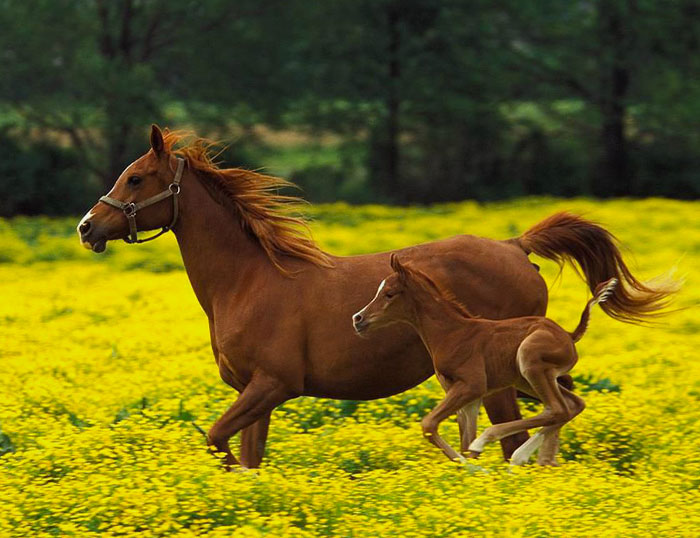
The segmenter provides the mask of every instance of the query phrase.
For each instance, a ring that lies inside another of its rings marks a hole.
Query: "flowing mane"
[[[278,194],[278,189],[295,186],[287,180],[239,168],[219,168],[216,158],[220,152],[216,142],[195,136],[187,132],[164,131],[165,149],[186,160],[189,167],[194,170],[217,201],[229,207],[238,218],[243,228],[258,241],[275,267],[286,276],[290,274],[282,264],[282,257],[289,256],[310,262],[318,266],[331,267],[331,261],[312,239],[306,220],[302,217],[291,214],[294,205],[305,203],[300,197]]]
[[[453,293],[436,282],[429,276],[425,273],[417,269],[404,266],[404,268],[409,274],[413,281],[434,297],[441,299],[456,312],[462,316],[468,318],[476,318],[480,317],[470,312],[463,303],[461,303]]]

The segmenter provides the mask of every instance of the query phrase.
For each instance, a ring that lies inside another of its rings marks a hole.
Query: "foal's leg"
[[[425,416],[421,422],[424,437],[429,440],[432,444],[441,449],[448,458],[453,461],[465,461],[464,457],[456,451],[439,435],[438,430],[439,424],[446,418],[455,413],[467,404],[476,400],[483,394],[483,391],[477,390],[459,381],[449,385],[445,399],[438,404],[429,414]]]
[[[500,391],[490,394],[484,398],[483,403],[489,419],[492,424],[497,424],[521,419],[522,418],[516,397],[516,390],[511,386]],[[501,445],[503,454],[505,461],[509,460],[514,451],[528,439],[528,433],[526,431],[501,439]]]
[[[563,397],[559,391],[556,381],[556,375],[550,370],[538,368],[522,371],[522,375],[528,382],[530,387],[545,405],[544,412],[534,417],[495,425],[488,428],[470,445],[469,449],[476,452],[481,452],[487,444],[513,434],[537,427],[558,425],[567,421],[570,415]],[[520,452],[519,456],[525,453],[534,451],[541,443],[543,439],[539,435],[537,439],[529,440],[513,454]]]
[[[216,422],[208,432],[209,445],[215,450],[224,454],[224,462],[227,469],[236,464],[236,459],[231,452],[229,446],[229,439],[242,429],[249,426],[269,413],[276,407],[292,396],[287,388],[279,381],[269,376],[255,372],[250,382],[241,393],[236,401]]]
[[[542,401],[545,407],[542,413],[531,418],[495,425],[489,428],[470,446],[470,450],[481,452],[488,443],[531,428],[560,425],[569,420],[570,413],[556,379],[558,371],[568,370],[576,360],[567,354],[567,347],[562,347],[561,342],[548,331],[537,330],[525,338],[519,346],[516,358],[517,367],[522,377],[519,388],[534,395]],[[539,447],[544,439],[544,434],[540,434],[526,443],[515,452],[511,461],[517,463],[526,461],[530,454]]]
[[[481,405],[481,398],[457,410],[456,415],[459,428],[461,453],[468,452],[468,446],[476,438],[478,413]],[[443,375],[436,371],[436,377],[446,393],[449,391],[450,384]],[[478,457],[478,454],[468,453],[466,457]]]
[[[551,432],[546,432],[543,442],[538,454],[538,459],[537,464],[544,465],[554,466],[558,465],[556,459],[559,449],[559,437],[561,427],[552,427]],[[561,386],[560,383],[559,387],[563,395],[567,401],[567,405],[571,414],[570,420],[582,412],[585,407],[585,401],[569,390]]]
[[[538,457],[537,461],[538,465],[547,466],[559,466],[556,457],[559,451],[559,436],[561,428],[561,425],[544,428],[537,433],[542,435],[543,439],[541,446],[538,451]],[[513,464],[519,464],[514,454]],[[531,454],[528,454],[528,460]]]
[[[463,425],[460,429],[461,453],[468,457],[478,457],[478,453],[469,452],[468,446],[473,442],[476,437],[477,431],[477,424],[479,411],[483,400],[480,398],[461,408],[458,412],[458,416],[461,415],[463,423]]]

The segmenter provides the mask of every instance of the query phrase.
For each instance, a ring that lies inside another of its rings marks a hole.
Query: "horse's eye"
[[[142,178],[138,176],[134,175],[135,176],[130,176],[128,179],[128,184],[133,187],[138,185],[142,182]]]
[[[385,292],[385,297],[389,299],[392,299],[390,298],[394,297],[395,293],[386,291],[388,292]]]

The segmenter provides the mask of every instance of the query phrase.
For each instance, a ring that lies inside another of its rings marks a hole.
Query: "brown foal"
[[[152,127],[150,150],[127,167],[106,197],[91,208],[77,227],[82,244],[96,253],[104,251],[108,241],[121,239],[140,243],[143,231],[159,229],[175,233],[194,293],[208,318],[212,350],[221,379],[241,394],[208,432],[209,443],[225,454],[228,466],[238,463],[229,447],[229,439],[241,431],[241,465],[256,468],[262,460],[272,410],[290,398],[302,395],[330,398],[361,400],[392,396],[420,383],[433,374],[431,359],[415,333],[404,326],[389,327],[370,339],[357,339],[347,319],[371,298],[371,289],[388,273],[390,252],[338,258],[322,251],[305,232],[302,221],[289,212],[289,203],[300,200],[279,195],[279,189],[289,184],[284,180],[237,168],[220,168],[214,161],[217,149],[204,139]],[[400,249],[402,258],[425,270],[476,314],[492,319],[546,314],[547,286],[528,256],[531,252],[556,261],[578,263],[590,289],[614,276],[622,283],[603,307],[610,316],[633,321],[653,316],[665,303],[674,289],[648,287],[630,273],[611,234],[599,225],[568,213],[557,213],[514,238],[503,241],[464,235]],[[508,422],[520,418],[514,388],[487,396],[483,403],[492,423]],[[501,440],[507,458],[528,437],[524,432]]]
[[[438,433],[439,423],[455,413],[462,413],[467,423],[461,439],[461,449],[470,457],[476,457],[488,443],[534,428],[542,427],[538,432],[513,453],[511,462],[517,466],[526,463],[534,451],[540,449],[538,464],[555,466],[559,429],[583,410],[585,405],[582,399],[557,383],[557,377],[570,372],[578,358],[574,343],[580,340],[586,330],[592,306],[607,301],[618,283],[616,277],[600,284],[584,308],[580,321],[573,333],[569,333],[551,320],[540,315],[502,320],[488,320],[475,317],[449,293],[423,272],[402,263],[394,253],[391,258],[392,274],[382,281],[373,300],[353,316],[353,326],[358,334],[397,322],[408,323],[417,332],[431,356],[436,375],[446,393],[446,398],[422,420],[423,435],[450,459],[464,461],[464,457],[452,448]],[[540,400],[544,405],[544,411],[535,417],[490,426],[476,439],[476,423],[482,399],[491,393],[508,387],[514,387]]]

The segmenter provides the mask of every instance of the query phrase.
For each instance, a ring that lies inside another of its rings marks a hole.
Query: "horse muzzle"
[[[352,321],[353,327],[355,331],[358,336],[365,336],[369,329],[371,324],[370,320],[369,320],[360,313],[358,313],[353,316]]]
[[[84,218],[80,223],[77,228],[78,233],[82,246],[87,249],[97,253],[105,252],[107,240],[107,235],[99,230],[99,226],[97,226],[88,218]]]
[[[369,324],[365,322],[361,323],[353,323],[353,327],[357,335],[361,335],[361,336],[365,334],[369,326]]]

